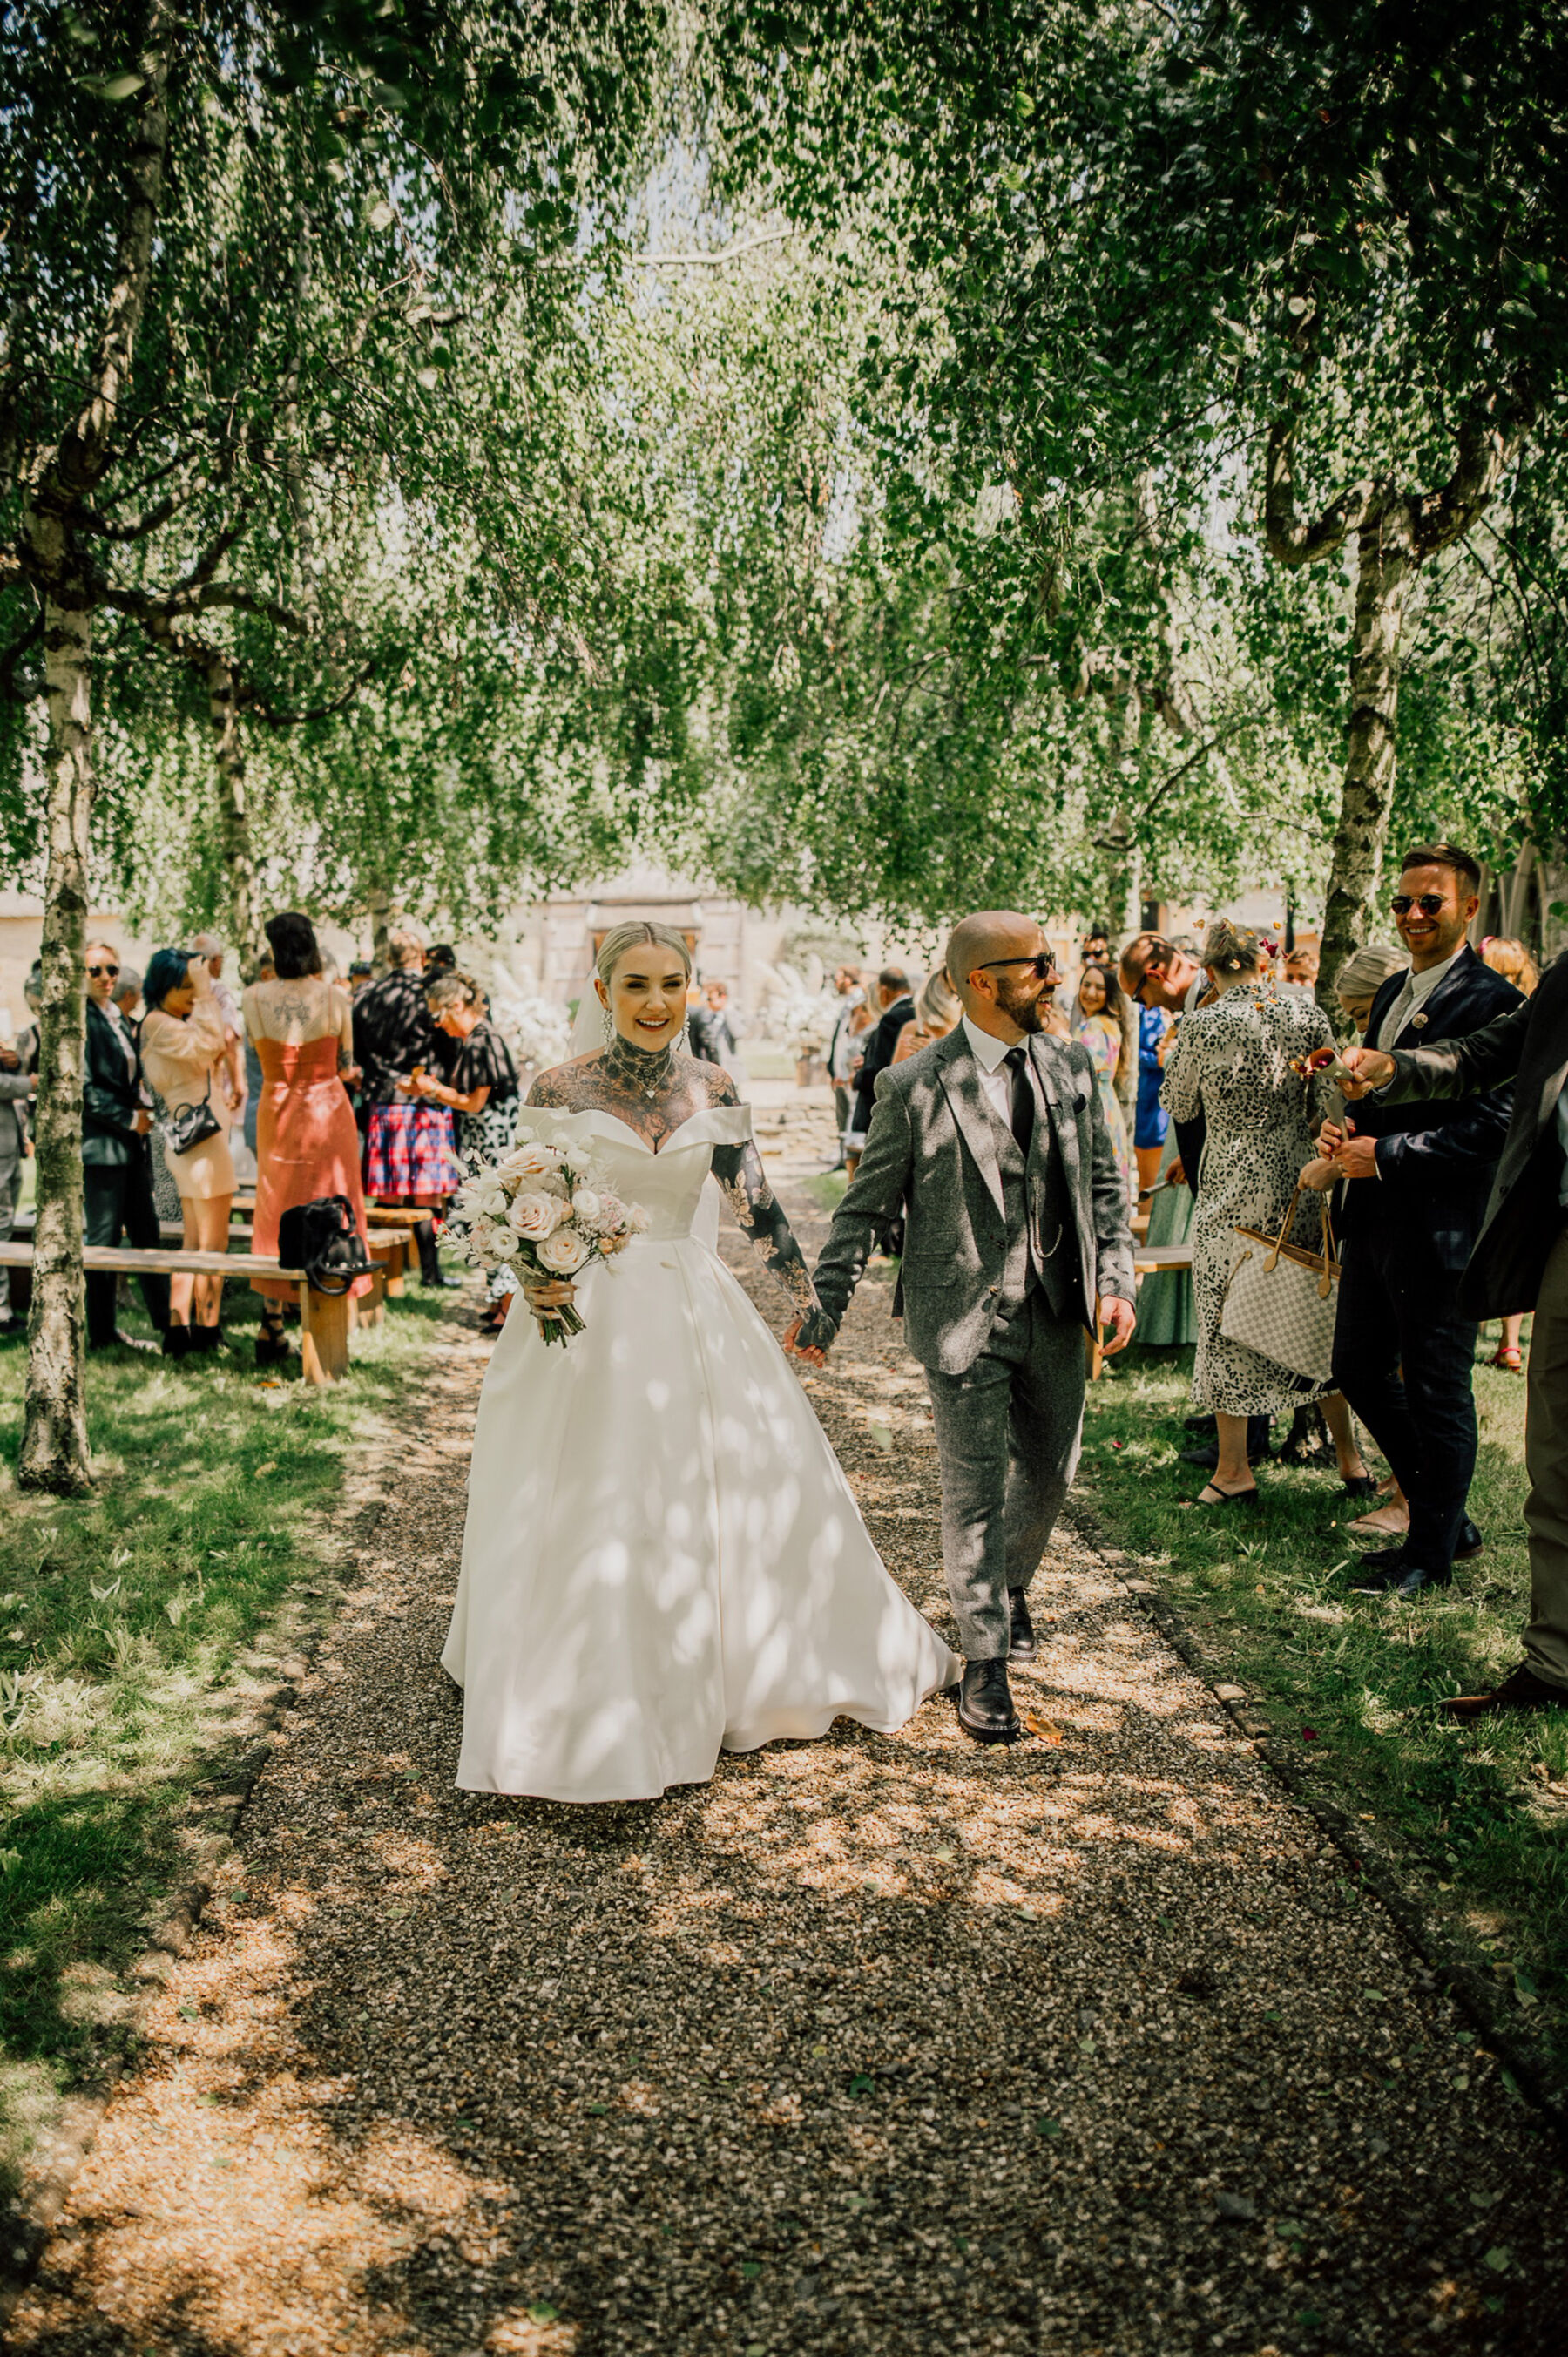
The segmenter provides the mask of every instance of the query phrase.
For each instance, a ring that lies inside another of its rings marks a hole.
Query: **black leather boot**
[[[966,1663],[955,1700],[959,1722],[970,1738],[982,1744],[1010,1743],[1020,1738],[1023,1730],[1010,1695],[1005,1661],[1000,1658]]]
[[[191,1340],[190,1349],[197,1354],[209,1354],[217,1352],[223,1348],[221,1326],[209,1327],[199,1325],[190,1329]]]
[[[188,1324],[172,1322],[164,1329],[161,1340],[161,1353],[174,1359],[183,1359],[191,1350],[191,1329]]]
[[[1038,1649],[1027,1605],[1026,1591],[1023,1587],[1008,1588],[1011,1635],[1010,1658],[1021,1661],[1033,1661],[1036,1656]]]
[[[422,1284],[426,1286],[440,1289],[454,1289],[460,1286],[461,1280],[446,1275],[441,1267],[433,1221],[427,1217],[415,1222],[413,1231],[419,1254]]]

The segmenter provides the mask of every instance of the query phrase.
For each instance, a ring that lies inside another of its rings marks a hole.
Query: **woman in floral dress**
[[[1110,968],[1090,963],[1082,968],[1072,1014],[1071,1033],[1086,1047],[1096,1072],[1100,1096],[1119,1172],[1127,1189],[1130,1210],[1136,1211],[1135,1164],[1128,1132],[1126,1114],[1116,1086],[1123,1050],[1123,1033],[1120,1018],[1122,994]]]

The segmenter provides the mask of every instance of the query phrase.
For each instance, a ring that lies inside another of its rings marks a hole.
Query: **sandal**
[[[1520,1349],[1515,1346],[1500,1345],[1489,1363],[1498,1368],[1516,1373],[1522,1372],[1522,1354]]]
[[[1240,1491],[1227,1491],[1220,1489],[1211,1480],[1196,1500],[1187,1501],[1212,1509],[1235,1505],[1256,1511],[1260,1503],[1260,1494],[1256,1485]]]

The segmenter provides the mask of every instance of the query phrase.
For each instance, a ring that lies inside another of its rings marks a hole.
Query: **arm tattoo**
[[[712,1169],[734,1217],[765,1266],[786,1291],[797,1311],[807,1317],[817,1308],[817,1297],[798,1243],[768,1181],[756,1146],[748,1141],[744,1146],[721,1146],[714,1149]]]

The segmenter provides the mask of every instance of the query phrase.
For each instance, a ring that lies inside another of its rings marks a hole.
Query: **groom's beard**
[[[1045,1028],[1047,995],[1044,985],[1036,984],[1031,992],[1028,985],[1016,985],[1004,980],[996,990],[996,1004],[1026,1035],[1040,1033]]]

